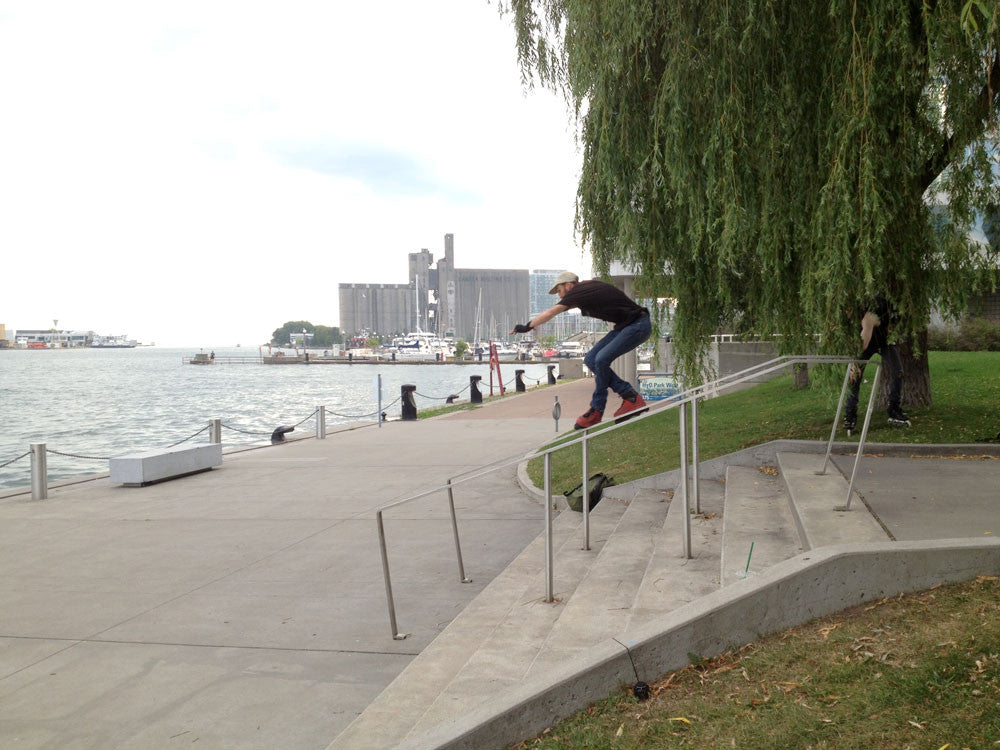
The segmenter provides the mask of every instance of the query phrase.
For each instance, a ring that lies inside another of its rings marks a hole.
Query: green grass
[[[745,390],[699,403],[699,457],[704,460],[776,439],[828,440],[843,377],[843,369],[824,378],[814,375],[812,388],[794,391],[790,375]],[[972,443],[985,438],[995,438],[1000,428],[1000,352],[930,352],[929,357],[933,405],[925,408],[907,408],[913,426],[904,430],[887,426],[884,410],[873,413],[868,442],[921,443]],[[619,483],[679,468],[679,410],[673,410],[615,431],[603,438],[596,429],[590,442],[590,471],[608,473]],[[564,492],[580,483],[581,453],[578,445],[552,455],[553,492]],[[529,475],[537,486],[544,484],[541,458],[529,463]],[[860,415],[863,419],[869,388],[862,387]],[[838,441],[857,441],[838,428]],[[865,377],[870,378],[875,370],[869,367]]]
[[[824,748],[830,750],[865,748],[983,748],[1000,746],[1000,584],[994,576],[853,608],[675,672],[651,683],[653,698],[640,704],[626,688],[518,746],[522,748],[614,748],[620,750],[659,748]]]

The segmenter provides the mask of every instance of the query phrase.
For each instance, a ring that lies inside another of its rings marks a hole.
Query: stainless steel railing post
[[[582,504],[584,539],[583,550],[590,550],[590,532],[589,467],[589,454],[588,429],[583,429],[583,440],[581,444],[582,450],[582,495],[583,499]]]
[[[473,580],[466,577],[461,549],[453,494],[452,479],[449,478],[447,482],[447,492],[451,516],[452,525],[458,563],[460,583],[469,583]]]
[[[551,471],[551,453],[547,451],[544,455],[544,484],[545,506],[545,535],[546,539],[545,548],[546,594],[545,602],[554,602],[553,581],[553,553],[552,520]]]
[[[882,366],[881,361],[876,369],[861,435],[859,441],[846,498],[845,505],[836,507],[835,510],[846,511],[850,510],[853,489],[861,457],[862,456],[878,390]]]
[[[316,421],[316,439],[326,439],[326,410],[325,405],[320,405],[316,407],[317,416]]]
[[[40,500],[47,499],[47,454],[46,443],[30,443],[31,477],[31,494],[32,500]]]
[[[209,442],[215,444],[221,444],[221,418],[214,418],[209,421]]]
[[[849,364],[846,371],[831,432],[826,451],[825,459],[822,469],[816,473],[823,476],[827,470],[833,443],[838,425],[849,380],[852,365]]]
[[[381,557],[387,600],[390,624],[393,640],[402,640],[406,638],[408,634],[398,632],[389,569],[382,511],[378,511],[376,515]]]
[[[692,479],[695,513],[696,515],[701,513],[699,482],[699,470],[700,466],[699,455],[699,430],[698,407],[698,398],[696,397],[691,400],[692,442],[692,466],[693,472]]]
[[[685,559],[691,559],[690,526],[690,514],[688,492],[688,474],[687,417],[687,403],[681,403],[679,411],[680,443],[680,459],[682,511],[683,545],[683,555]]]

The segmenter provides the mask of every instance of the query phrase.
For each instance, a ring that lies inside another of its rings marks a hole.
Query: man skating
[[[889,327],[892,316],[891,310],[886,300],[879,296],[864,314],[861,323],[861,334],[863,350],[859,359],[868,361],[875,353],[880,354],[889,381],[889,390],[887,414],[889,425],[899,427],[910,426],[909,416],[901,409],[903,373],[896,345],[889,343]],[[852,364],[850,368],[849,387],[845,410],[845,427],[849,435],[855,430],[857,422],[857,411],[859,392],[865,366]]]
[[[621,418],[646,408],[646,403],[632,385],[618,376],[611,368],[611,362],[645,342],[651,334],[651,323],[648,309],[637,304],[613,285],[597,280],[580,281],[576,274],[565,270],[558,276],[550,294],[558,294],[560,299],[557,304],[536,316],[526,324],[517,324],[511,333],[526,333],[568,309],[579,308],[582,314],[612,323],[615,327],[598,341],[584,357],[584,362],[595,376],[595,388],[589,410],[575,421],[575,429],[585,429],[601,422],[606,405],[608,388],[622,397],[622,403],[613,416]]]

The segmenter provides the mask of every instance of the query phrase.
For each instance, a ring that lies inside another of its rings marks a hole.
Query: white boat
[[[406,334],[393,340],[391,351],[395,353],[397,360],[433,361],[445,359],[454,356],[454,344],[433,334],[417,330],[417,332]]]
[[[90,348],[135,348],[138,344],[137,340],[128,339],[127,335],[107,336],[95,335],[91,341]]]

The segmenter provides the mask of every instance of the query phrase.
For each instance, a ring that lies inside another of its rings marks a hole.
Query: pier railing
[[[381,401],[381,384],[378,389],[378,402],[374,410],[361,413],[345,413],[336,411],[324,405],[319,405],[303,419],[291,425],[281,425],[264,431],[244,427],[225,422],[220,418],[209,419],[208,423],[185,437],[153,450],[168,450],[191,440],[208,430],[208,443],[222,443],[222,431],[226,430],[253,438],[268,439],[272,442],[283,442],[285,434],[315,418],[315,438],[325,439],[327,431],[327,415],[349,420],[362,420],[373,419],[379,427],[387,418],[386,411],[392,408],[403,399],[403,394],[390,401]],[[1,470],[30,457],[30,483],[32,499],[38,500],[47,498],[48,478],[48,456],[59,456],[84,461],[110,461],[112,455],[94,455],[90,452],[59,450],[49,447],[46,442],[29,443],[28,450],[0,463]],[[413,386],[403,386],[404,392],[408,387],[416,395],[428,401],[446,401],[450,404],[471,387],[475,391],[470,398],[470,403],[481,403],[482,397],[474,387],[481,376],[471,376],[467,385],[444,397],[421,393]],[[537,384],[547,377],[550,385],[556,381],[553,372],[554,365],[549,365],[549,371],[538,378],[526,376],[524,370],[515,370],[515,374],[503,387],[508,387],[516,382],[518,392],[524,389],[524,378]],[[235,358],[229,359],[256,360],[256,357]],[[413,412],[415,418],[417,409],[414,403]]]
[[[681,494],[683,526],[683,556],[691,559],[690,501],[693,496],[695,513],[701,513],[699,486],[699,436],[698,403],[723,392],[768,375],[780,373],[796,365],[847,365],[846,370],[822,467],[816,473],[825,475],[849,382],[852,364],[865,365],[867,361],[835,356],[788,355],[771,359],[727,376],[687,389],[662,402],[653,402],[646,411],[618,424],[603,425],[597,429],[600,436],[675,409],[679,411]],[[385,512],[440,492],[447,494],[458,565],[459,580],[464,583],[471,581],[466,576],[454,503],[454,488],[496,472],[536,458],[544,459],[545,602],[553,601],[552,454],[580,445],[582,454],[582,479],[584,489],[589,485],[589,451],[590,429],[581,430],[580,436],[546,449],[510,457],[451,478],[444,484],[380,506],[376,510],[376,523],[392,639],[401,640],[407,637],[397,626],[384,521]],[[863,453],[880,379],[881,363],[877,365],[844,505],[834,507],[839,511],[849,511],[860,457]],[[586,500],[582,503],[583,550],[590,550],[590,504]]]

